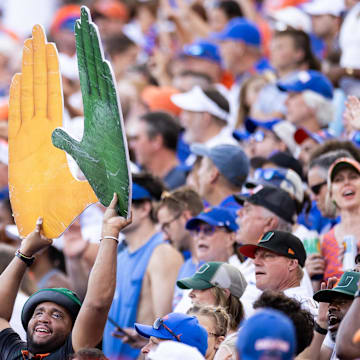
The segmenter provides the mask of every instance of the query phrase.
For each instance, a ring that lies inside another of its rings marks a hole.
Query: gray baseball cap
[[[242,186],[249,173],[250,164],[247,156],[239,145],[223,144],[209,148],[201,144],[196,143],[196,144],[191,145],[191,152],[198,156],[206,157],[210,158],[223,176],[229,181],[236,186]]]
[[[195,274],[191,277],[182,279],[177,281],[177,286],[183,289],[195,289],[202,290],[217,286],[217,287],[230,290],[230,293],[239,298],[242,296],[245,290],[247,283],[242,273],[235,266],[222,262],[207,262],[201,266]]]

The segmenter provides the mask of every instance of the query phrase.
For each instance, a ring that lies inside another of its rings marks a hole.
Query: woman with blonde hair
[[[205,305],[220,306],[224,308],[230,317],[228,334],[235,333],[244,317],[244,309],[240,299],[245,290],[247,283],[243,275],[235,266],[222,262],[207,262],[201,266],[198,270],[192,277],[182,279],[177,281],[177,286],[183,289],[192,289],[189,296],[193,305]]]
[[[200,324],[207,330],[208,334],[208,346],[207,351],[205,355],[205,360],[213,360],[216,353],[220,345],[224,340],[228,332],[229,322],[230,324],[230,318],[225,309],[220,306],[204,305],[205,306],[196,305],[188,310],[187,314],[192,315],[197,317]]]
[[[333,276],[340,278],[344,270],[349,270],[354,266],[360,237],[360,222],[356,220],[360,215],[360,163],[351,158],[345,157],[339,159],[333,163],[329,170],[328,177],[328,196],[330,200],[336,208],[337,214],[342,220],[332,228],[328,233],[324,234],[321,245],[321,252],[325,260],[325,266],[324,281]],[[350,264],[345,261],[341,264],[340,255],[342,248],[345,248],[346,259],[348,254],[352,249],[354,254],[352,260],[350,257]]]

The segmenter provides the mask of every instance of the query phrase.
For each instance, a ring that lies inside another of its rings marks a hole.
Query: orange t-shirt
[[[327,281],[330,277],[334,277],[340,278],[343,273],[342,265],[339,259],[339,252],[340,250],[339,245],[335,237],[335,230],[333,227],[330,231],[323,235],[323,239],[321,245],[321,253],[325,260],[325,267],[324,280]]]

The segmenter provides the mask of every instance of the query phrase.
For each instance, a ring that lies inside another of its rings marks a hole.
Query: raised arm
[[[0,331],[10,326],[8,323],[11,317],[16,297],[22,280],[27,268],[27,266],[25,262],[16,256],[14,258],[5,270],[0,276],[0,296],[1,300],[0,305]],[[28,235],[23,241],[19,250],[21,255],[31,258],[38,252],[51,245],[52,240],[41,237],[40,233],[42,226],[42,219],[38,219],[35,230]]]
[[[342,320],[339,328],[337,333],[336,342],[336,352],[337,356],[341,359],[351,359],[360,357],[360,343],[353,344],[353,339],[354,335],[360,327],[360,298],[356,296],[354,300],[351,305],[351,306],[345,316]]]
[[[152,300],[154,305],[154,313],[156,318],[161,317],[171,312],[172,308],[172,301],[175,285],[179,270],[183,262],[183,259],[181,255],[175,248],[170,245],[165,243],[157,247],[154,251],[149,263],[148,270],[150,276]]]
[[[75,352],[82,348],[95,347],[101,340],[107,317],[113,298],[116,283],[117,239],[120,231],[131,222],[131,219],[127,219],[117,216],[116,208],[117,200],[115,193],[110,205],[104,215],[103,221],[102,238],[94,265],[89,277],[87,292],[82,306],[73,328],[72,339],[73,348]]]

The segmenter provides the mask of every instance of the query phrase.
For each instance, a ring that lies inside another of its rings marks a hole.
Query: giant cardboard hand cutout
[[[58,57],[55,45],[47,42],[43,29],[40,25],[35,25],[32,32],[32,38],[25,41],[23,50],[22,65],[22,73],[14,76],[11,84],[9,106],[9,188],[12,207],[16,223],[21,236],[27,236],[33,229],[38,217],[43,217],[43,229],[46,237],[53,238],[60,236],[73,221],[87,206],[98,201],[88,182],[75,180],[69,170],[65,152],[54,147],[51,141],[51,135],[54,129],[62,124],[62,113],[63,107]]]
[[[86,177],[100,201],[104,206],[109,206],[115,191],[118,196],[118,213],[125,218],[129,216],[129,195],[131,187],[131,179],[129,174],[127,145],[124,133],[124,128],[116,91],[114,77],[110,65],[104,58],[96,25],[91,22],[90,13],[84,5],[81,9],[81,20],[76,22],[75,29],[78,63],[85,118],[83,138],[79,143],[61,129],[56,129],[53,134],[53,144],[57,147],[64,150],[73,157]]]

